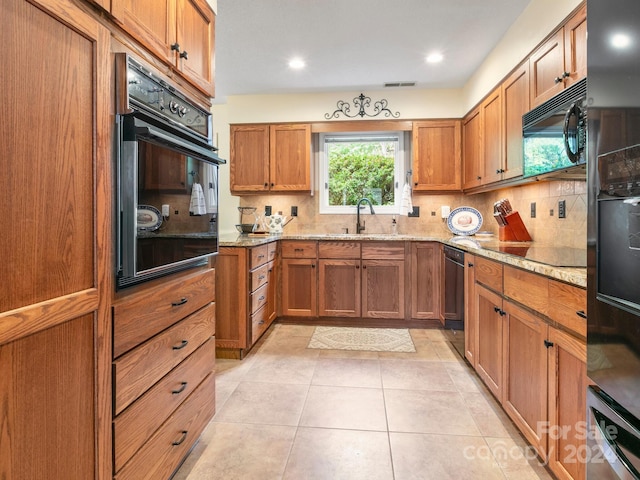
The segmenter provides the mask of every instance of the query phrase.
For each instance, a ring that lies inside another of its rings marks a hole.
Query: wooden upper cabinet
[[[462,186],[461,163],[461,122],[457,120],[449,120],[439,121],[421,121],[413,122],[413,191],[445,191],[460,190]]]
[[[311,191],[310,170],[311,131],[309,124],[291,124],[289,125],[270,125],[270,182],[269,186],[272,191]]]
[[[502,180],[513,178],[523,175],[522,123],[522,116],[530,110],[529,91],[529,63],[524,61],[502,84],[501,89],[503,101],[503,124],[504,146],[502,168]]]
[[[153,53],[177,70],[191,83],[208,96],[214,97],[214,72],[213,59],[215,31],[215,15],[205,0],[112,0],[111,13],[127,32],[132,35]]]
[[[235,193],[267,191],[269,187],[269,125],[231,125],[230,130],[230,184],[231,192]]]
[[[464,171],[463,188],[466,190],[480,185],[482,180],[481,161],[482,152],[481,131],[481,120],[480,109],[476,108],[469,113],[463,120],[463,159]]]
[[[502,179],[502,155],[503,151],[502,132],[502,100],[500,88],[496,88],[482,103],[480,107],[481,113],[482,137],[482,154],[480,161],[483,173],[482,177],[481,184],[485,185]]]
[[[586,6],[583,6],[573,15],[545,42],[530,56],[531,82],[531,88],[530,95],[532,108],[551,98],[568,86],[586,76]]]

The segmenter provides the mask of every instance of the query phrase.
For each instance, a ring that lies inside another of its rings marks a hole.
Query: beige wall
[[[485,217],[485,228],[497,232],[497,226],[491,217],[493,201],[508,197],[515,209],[525,213],[525,222],[535,240],[545,243],[554,243],[567,246],[584,247],[586,243],[586,200],[584,182],[548,182],[471,196],[455,195],[415,195],[414,204],[421,207],[421,218],[399,218],[399,233],[449,233],[446,224],[439,218],[441,205],[457,206],[468,205],[479,209]],[[460,118],[488,92],[579,4],[581,0],[532,0],[529,6],[469,81],[463,89],[435,90],[406,89],[371,91],[363,92],[374,100],[386,98],[391,111],[399,111],[402,119],[429,118]],[[334,111],[338,100],[352,101],[360,92],[349,91],[314,94],[265,95],[230,96],[225,103],[213,105],[214,130],[220,155],[229,159],[229,125],[233,123],[290,122],[310,122],[325,121],[324,115]],[[239,216],[236,206],[253,205],[263,212],[265,205],[271,205],[275,211],[282,210],[284,214],[289,214],[291,205],[299,206],[299,217],[286,227],[291,232],[340,232],[342,228],[348,228],[351,233],[355,227],[355,215],[318,215],[317,195],[269,195],[242,197],[232,196],[229,190],[229,164],[220,168],[220,204],[225,206],[220,219],[221,232],[234,232]],[[367,219],[367,231],[374,233],[391,231],[391,215],[376,215]],[[549,216],[549,209],[557,210],[557,201],[561,197],[567,201],[568,216],[564,220]],[[538,214],[536,219],[529,219],[530,202],[536,199]]]

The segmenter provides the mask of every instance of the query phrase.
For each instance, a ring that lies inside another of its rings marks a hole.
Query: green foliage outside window
[[[524,150],[526,159],[527,167],[526,175],[531,175],[542,174],[560,168],[568,166],[568,160],[564,148],[563,139],[539,137],[541,138],[526,138],[526,145]],[[535,162],[530,161],[536,158]]]
[[[374,205],[394,205],[394,175],[396,142],[355,142],[351,143],[341,142],[331,143],[328,148],[329,170],[329,206],[348,205],[355,206],[360,199],[365,197],[370,199]]]

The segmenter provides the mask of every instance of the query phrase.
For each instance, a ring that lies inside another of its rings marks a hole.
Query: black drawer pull
[[[265,255],[263,254],[260,255],[259,256],[258,254],[257,259],[261,259],[265,257]]]
[[[188,341],[186,340],[182,340],[180,344],[181,345],[173,346],[172,349],[175,350],[179,350],[185,348],[188,343]]]
[[[259,281],[264,280],[266,277],[264,275],[260,275],[258,278]]]
[[[174,307],[182,305],[186,303],[187,303],[188,299],[185,297],[184,297],[179,300],[180,301],[174,302],[173,302],[170,304]]]
[[[305,250],[302,248],[294,248],[294,251],[297,252],[302,252]]]
[[[473,263],[469,262],[468,263],[468,267],[472,267],[475,265]]]
[[[258,300],[261,301],[265,300],[265,296],[263,295],[259,297]]]
[[[500,312],[500,308],[496,306],[494,306],[494,312],[498,313]]]
[[[262,320],[258,322],[258,325],[263,325],[264,324],[264,320]]]
[[[576,314],[580,317],[584,319],[587,319],[587,315],[584,310],[581,310],[576,312]]]
[[[182,431],[181,434],[182,434],[181,438],[177,441],[172,442],[173,447],[174,446],[178,446],[182,444],[185,441],[187,437],[188,431]]]
[[[181,382],[181,386],[180,388],[176,390],[172,390],[172,394],[176,395],[181,393],[185,390],[187,386],[187,382]]]

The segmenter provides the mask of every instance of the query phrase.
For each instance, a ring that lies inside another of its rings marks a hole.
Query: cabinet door
[[[468,114],[463,121],[463,169],[464,173],[463,184],[463,188],[466,190],[480,185],[482,178],[481,164],[482,158],[481,125],[481,119],[480,110],[478,107]]]
[[[529,65],[526,61],[514,71],[502,84],[504,149],[502,167],[502,179],[514,178],[523,174],[522,122],[522,116],[530,110],[529,89]]]
[[[116,20],[121,23],[122,27],[153,52],[170,64],[175,64],[175,51],[172,51],[171,46],[176,40],[176,0],[112,0],[111,11]]]
[[[316,259],[282,259],[282,316],[312,317],[317,315],[317,284]]]
[[[360,260],[336,259],[323,259],[318,261],[319,269],[319,316],[360,317],[361,311],[361,277]]]
[[[145,190],[157,190],[157,191],[187,194],[188,190],[187,183],[187,178],[186,157],[174,151],[145,142],[139,142],[140,148],[144,149],[144,153],[140,151],[140,156],[145,157],[145,165],[143,182]]]
[[[269,125],[231,125],[230,130],[230,189],[234,193],[265,191],[269,189]]]
[[[441,259],[440,245],[438,243],[424,242],[414,242],[411,246],[411,315],[412,319],[438,319],[440,315],[440,303],[441,277],[440,273]]]
[[[404,260],[362,260],[362,316],[368,318],[392,318],[399,319],[404,318],[404,264]]]
[[[485,171],[481,182],[483,185],[495,182],[502,179],[502,158],[503,150],[502,117],[502,100],[500,88],[496,88],[481,104],[482,128],[481,132],[482,144],[481,171]]]
[[[237,247],[221,247],[215,259],[216,280],[215,285],[216,311],[216,348],[224,348],[243,349],[248,347],[248,313],[249,284],[247,248]]]
[[[545,343],[548,325],[539,318],[505,300],[503,310],[507,313],[506,322],[505,378],[503,396],[503,407],[524,435],[535,448],[542,459],[547,459],[547,439],[546,430],[541,427],[547,419],[547,350]]]
[[[530,60],[531,87],[530,91],[531,107],[534,108],[555,95],[564,89],[564,83],[562,78],[564,71],[564,33],[562,28],[547,41],[542,45],[531,55]]]
[[[502,301],[501,297],[478,284],[475,285],[478,326],[478,343],[476,369],[478,374],[497,399],[502,403],[503,393],[503,377],[504,327],[506,315],[502,315]]]
[[[565,67],[565,71],[569,73],[569,77],[565,77],[565,88],[587,76],[587,24],[586,3],[567,21],[564,27]]]
[[[413,122],[413,187],[415,191],[448,191],[461,189],[461,122],[456,120],[449,121],[431,121]]]
[[[558,478],[564,480],[585,479],[585,462],[580,460],[584,455],[586,444],[584,432],[581,428],[584,424],[587,415],[586,408],[586,389],[589,383],[586,373],[586,342],[553,327],[549,327],[549,341],[554,344],[549,350],[549,426],[554,428],[553,434],[549,436],[549,464],[551,469]]]
[[[465,312],[464,321],[465,343],[465,357],[474,368],[476,367],[476,353],[478,349],[478,327],[477,298],[475,294],[475,257],[465,252],[465,272],[464,276],[465,290]]]
[[[214,67],[213,60],[215,29],[215,15],[205,0],[178,0],[178,5],[176,11],[176,40],[180,47],[180,54],[176,52],[178,68],[192,83],[210,97],[214,97]]]
[[[311,191],[310,172],[311,131],[309,124],[293,124],[291,125],[270,125],[270,190],[275,191],[283,191],[287,192],[300,191]]]

